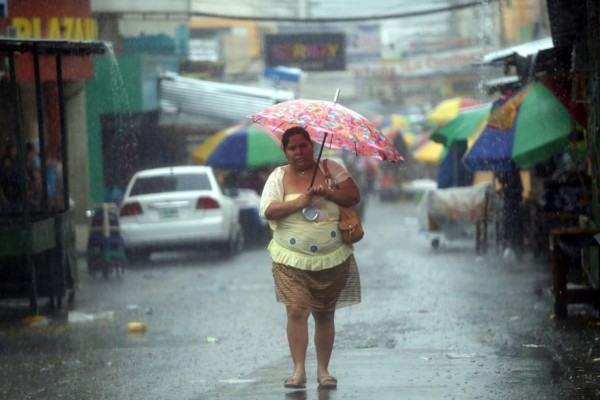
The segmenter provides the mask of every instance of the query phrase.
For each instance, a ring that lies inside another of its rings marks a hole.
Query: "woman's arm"
[[[314,194],[323,196],[327,199],[336,203],[342,206],[352,206],[357,204],[360,200],[360,191],[352,178],[349,178],[337,184],[335,188],[318,187],[310,189],[309,194],[312,190]]]
[[[305,207],[310,201],[312,194],[305,192],[292,201],[284,201],[283,176],[284,176],[283,169],[280,167],[273,172],[266,181],[261,198],[260,215],[271,221],[275,221],[283,218]]]
[[[332,160],[323,160],[323,171],[326,176],[332,179],[336,184],[334,188],[320,187],[314,188],[314,193],[324,196],[327,199],[336,203],[341,206],[352,206],[357,204],[360,200],[360,190],[349,173],[339,164]]]
[[[271,201],[267,207],[264,213],[265,218],[269,220],[278,220],[288,216],[289,215],[304,208],[309,202],[310,197],[308,193],[301,195],[295,199],[291,201]]]

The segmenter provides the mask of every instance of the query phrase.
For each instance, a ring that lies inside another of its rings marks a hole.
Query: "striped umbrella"
[[[473,99],[461,97],[457,97],[449,99],[440,102],[428,115],[426,120],[439,126],[443,125],[458,115],[460,111],[472,107],[479,105],[479,101]]]
[[[192,152],[191,158],[194,163],[208,165],[216,168],[241,170],[252,169],[257,169],[271,165],[284,165],[287,160],[279,144],[271,134],[253,125],[237,125],[218,132],[211,136]]]

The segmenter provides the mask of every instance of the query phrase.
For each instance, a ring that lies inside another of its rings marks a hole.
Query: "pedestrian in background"
[[[294,367],[293,375],[283,382],[285,388],[306,388],[306,370],[305,361],[308,343],[308,319],[311,314],[315,324],[314,339],[317,358],[317,381],[321,389],[337,389],[337,379],[329,373],[329,365],[335,338],[335,310],[341,307],[359,303],[361,299],[359,274],[352,245],[344,243],[338,227],[339,217],[338,205],[349,206],[357,204],[360,199],[359,189],[349,173],[336,162],[327,161],[331,180],[327,178],[321,164],[311,187],[311,179],[316,166],[313,146],[309,133],[302,127],[294,127],[285,131],[282,137],[282,146],[289,164],[277,168],[269,175],[261,197],[260,215],[268,219],[273,232],[273,238],[268,247],[272,260],[272,271],[274,279],[276,299],[286,305],[287,317],[287,336]],[[303,209],[315,207],[309,221],[303,214]]]
[[[3,195],[8,203],[6,209],[10,208],[13,211],[22,208],[22,196],[20,192],[19,181],[19,174],[17,162],[18,151],[15,143],[8,143],[5,147],[4,152],[0,160],[0,185],[3,189]]]
[[[511,162],[507,170],[497,173],[498,180],[502,186],[503,206],[502,215],[503,239],[504,245],[508,252],[513,252],[518,259],[522,257],[524,250],[524,220],[523,199],[522,195],[523,191],[523,186],[520,175],[520,171],[514,162]]]

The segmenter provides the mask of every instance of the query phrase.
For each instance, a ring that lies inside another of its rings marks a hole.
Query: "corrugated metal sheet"
[[[239,121],[248,115],[274,104],[294,98],[294,93],[290,91],[262,88],[212,82],[191,78],[182,77],[176,74],[170,73],[160,79],[159,91],[161,112],[176,114],[187,114],[227,119],[233,121]]]
[[[543,50],[552,49],[554,45],[551,37],[547,37],[542,39],[503,49],[486,54],[483,58],[482,63],[491,63],[504,60],[510,57],[514,57],[518,56],[523,57],[527,57],[535,54]]]

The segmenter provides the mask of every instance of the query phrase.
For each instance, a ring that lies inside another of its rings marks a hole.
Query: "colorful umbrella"
[[[444,145],[443,145],[432,140],[429,140],[413,152],[413,158],[415,161],[428,163],[429,164],[437,165],[443,160],[446,153]]]
[[[447,122],[456,117],[460,111],[480,104],[481,103],[474,99],[459,97],[449,99],[445,100],[438,104],[427,116],[427,121],[437,124],[439,126],[443,125]]]
[[[416,138],[414,134],[410,132],[404,132],[397,128],[388,127],[381,129],[381,133],[389,140],[393,143],[400,136],[403,140],[405,144],[409,147],[413,146],[416,140]]]
[[[410,126],[408,119],[401,115],[397,114],[391,114],[382,118],[378,125],[378,129],[382,130],[388,128],[406,128]]]
[[[588,109],[585,102],[577,100],[584,97],[587,89],[588,80],[581,75],[567,73],[560,73],[546,76],[540,79],[540,80],[565,106],[573,118],[582,126],[586,126],[588,118]]]
[[[576,122],[571,116],[562,102],[541,82],[535,82],[527,85],[495,103],[485,129],[473,140],[464,158],[465,164],[472,170],[507,171],[512,160],[522,169],[528,168],[539,162],[547,159],[557,152],[565,148],[576,127]]]
[[[371,156],[382,160],[399,161],[403,160],[402,156],[377,128],[367,119],[358,113],[335,102],[304,99],[297,99],[276,104],[248,116],[253,122],[266,127],[276,134],[280,134],[290,127],[301,126],[308,129],[314,142],[325,143],[325,147],[350,151],[357,155]]]
[[[431,135],[431,139],[449,148],[456,146],[462,147],[466,149],[468,140],[471,135],[484,129],[491,110],[491,102],[485,105],[469,108],[459,112],[457,116],[442,126],[434,130]]]
[[[220,131],[211,136],[194,150],[191,156],[193,163],[210,165],[216,168],[245,170],[246,169],[256,169],[270,165],[281,165],[287,163],[286,158],[279,145],[271,134],[255,126],[249,125],[238,125]]]

